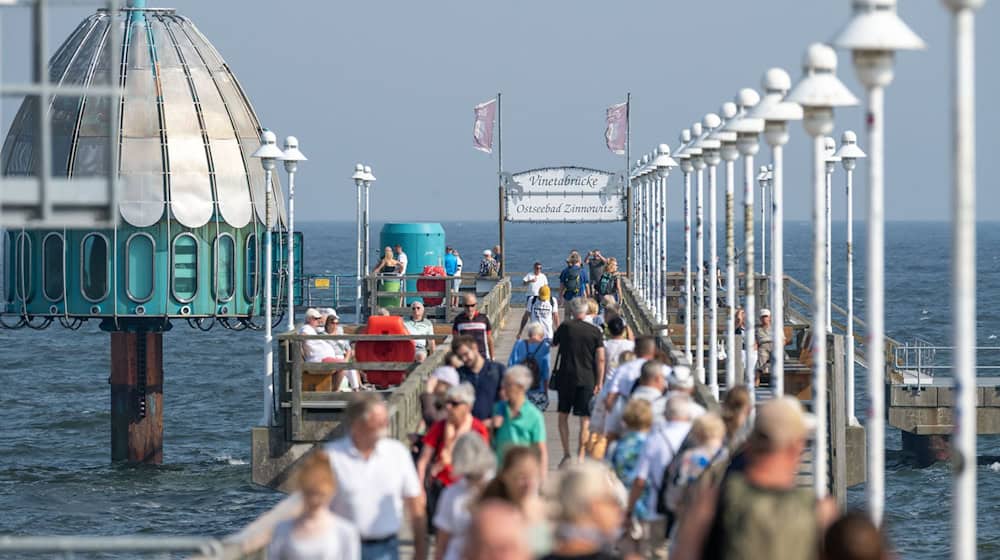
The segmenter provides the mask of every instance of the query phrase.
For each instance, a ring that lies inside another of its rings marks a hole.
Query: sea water
[[[250,478],[250,428],[259,422],[263,408],[263,367],[262,332],[230,332],[218,326],[205,333],[178,321],[164,337],[164,466],[110,465],[109,336],[91,322],[74,332],[55,325],[44,331],[0,331],[0,532],[24,535],[65,534],[156,534],[224,536],[241,528],[282,499],[278,493],[252,485]],[[938,345],[950,345],[950,231],[947,223],[888,223],[886,229],[886,333],[902,342],[919,338]],[[917,470],[902,458],[899,431],[887,428],[886,522],[893,544],[903,558],[942,558],[948,553],[950,529],[950,466],[944,463]],[[625,226],[620,224],[513,224],[506,227],[506,259],[508,271],[527,271],[535,260],[542,262],[554,283],[569,251],[598,249],[624,264]],[[1000,328],[1000,242],[1000,223],[978,227],[978,344],[996,346]],[[1000,556],[1000,459],[1000,439],[981,436],[978,475],[978,536],[980,557]],[[353,274],[357,244],[352,223],[305,223],[305,272]],[[462,253],[466,271],[477,271],[481,251],[498,243],[496,223],[444,223],[447,238]],[[785,272],[805,283],[811,283],[811,227],[806,221],[785,224]],[[833,224],[833,299],[843,306],[845,290],[845,223]],[[862,223],[856,224],[855,309],[864,317],[865,230]],[[667,224],[669,269],[679,270],[683,257],[683,225]],[[858,367],[857,414],[862,423],[867,406],[865,370]],[[863,486],[849,490],[849,506],[863,507]],[[378,261],[378,223],[372,229],[372,265]],[[724,263],[721,226],[719,260]]]

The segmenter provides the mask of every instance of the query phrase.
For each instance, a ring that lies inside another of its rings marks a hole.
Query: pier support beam
[[[161,464],[163,444],[163,351],[163,333],[140,330],[136,332],[111,331],[111,460],[145,464]]]
[[[901,430],[903,451],[912,457],[914,466],[918,468],[925,468],[939,461],[948,461],[951,456],[951,446],[949,434],[938,434],[922,435]]]

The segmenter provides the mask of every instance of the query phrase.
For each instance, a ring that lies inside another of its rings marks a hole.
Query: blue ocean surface
[[[74,332],[55,326],[41,332],[0,330],[0,534],[156,534],[224,536],[241,528],[280,500],[282,495],[253,485],[250,480],[250,429],[262,416],[263,355],[260,332],[233,332],[218,328],[203,333],[179,322],[164,338],[164,466],[134,467],[110,464],[109,336],[92,323]],[[939,345],[950,345],[950,231],[947,223],[889,223],[886,229],[886,322],[888,334],[900,341],[920,339]],[[917,470],[901,459],[899,431],[887,429],[886,521],[893,544],[902,558],[936,559],[948,555],[950,528],[950,467],[945,463]],[[506,255],[508,271],[526,271],[536,259],[557,274],[569,250],[597,249],[624,262],[625,224],[508,224]],[[1000,224],[984,223],[978,226],[978,343],[995,347],[1000,330],[1000,275]],[[977,468],[979,556],[1000,557],[1000,463],[997,437],[980,437],[980,463]],[[356,245],[354,223],[304,223],[306,273],[354,273]],[[482,250],[494,246],[498,236],[496,223],[444,222],[448,242],[461,250],[468,270],[474,270]],[[786,223],[785,261],[787,273],[809,284],[811,265],[811,226],[805,222]],[[833,302],[844,305],[844,223],[833,224]],[[855,297],[857,313],[864,317],[864,226],[855,224],[856,266]],[[683,257],[683,225],[668,223],[668,267],[678,271]],[[857,410],[862,423],[867,405],[865,371],[858,367]],[[849,505],[863,507],[863,486],[850,490]],[[378,250],[378,223],[373,231],[373,251]]]

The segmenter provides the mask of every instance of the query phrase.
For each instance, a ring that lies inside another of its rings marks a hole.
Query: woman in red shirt
[[[475,391],[471,384],[463,383],[449,389],[445,399],[447,418],[431,425],[423,439],[424,446],[419,458],[417,466],[418,475],[422,481],[428,482],[428,475],[435,481],[438,488],[449,486],[461,478],[452,474],[452,451],[455,443],[460,436],[469,432],[479,433],[488,444],[489,438],[487,429],[481,421],[472,416],[471,411],[475,398]]]

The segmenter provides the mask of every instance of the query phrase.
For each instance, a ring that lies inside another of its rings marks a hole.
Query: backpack
[[[607,273],[602,274],[598,283],[598,293],[601,295],[615,295],[615,277],[612,273]]]
[[[544,342],[542,342],[522,360],[518,364],[526,367],[531,371],[533,380],[530,391],[535,391],[541,388],[541,374],[540,365],[538,361],[535,357],[544,345]],[[527,342],[525,342],[525,347],[527,350]]]
[[[668,494],[673,486],[671,483],[676,477],[681,463],[681,458],[684,453],[690,446],[686,437],[677,450],[675,450],[664,433],[662,436],[667,444],[668,448],[674,452],[669,463],[665,467],[662,475],[660,487],[656,489],[657,495],[656,512],[667,516],[669,521],[674,516],[669,506],[671,496]]]
[[[563,281],[563,286],[567,293],[569,293],[575,296],[580,294],[580,277],[581,269],[578,267],[572,266],[567,268],[565,278]]]

